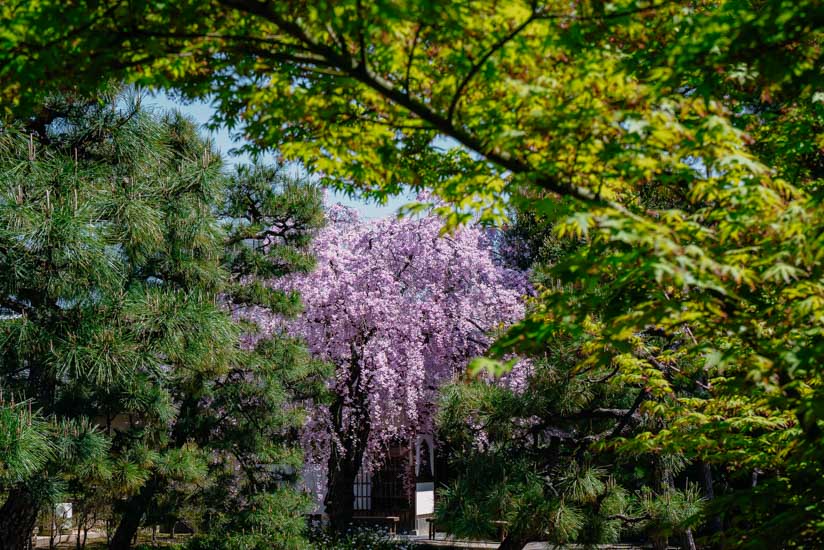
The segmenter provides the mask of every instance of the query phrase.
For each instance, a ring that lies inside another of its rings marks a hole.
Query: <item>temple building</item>
[[[382,465],[370,472],[362,469],[354,482],[354,518],[357,523],[385,526],[392,531],[404,534],[428,534],[429,521],[433,516],[436,497],[435,487],[439,479],[444,479],[445,467],[436,455],[435,441],[432,435],[418,435],[414,444],[410,442],[399,443],[390,447]],[[316,492],[316,513],[320,515],[323,511],[323,492]],[[319,474],[306,472],[306,486],[317,485]]]

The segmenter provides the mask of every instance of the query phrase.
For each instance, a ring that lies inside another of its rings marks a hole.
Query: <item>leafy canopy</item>
[[[441,210],[453,226],[479,211],[485,220],[501,220],[508,202],[527,200],[557,221],[556,234],[587,239],[591,245],[557,266],[555,277],[597,291],[576,295],[550,289],[533,317],[501,341],[500,351],[532,348],[567,332],[586,340],[584,364],[616,365],[624,380],[654,395],[646,411],[663,419],[668,427],[625,441],[626,452],[673,448],[704,459],[774,474],[742,502],[754,519],[751,537],[818,544],[824,506],[821,502],[822,357],[821,213],[822,4],[814,0],[723,1],[507,2],[346,1],[260,2],[249,0],[207,2],[14,2],[3,5],[0,44],[0,91],[10,108],[25,108],[48,82],[92,86],[103,74],[118,73],[138,82],[177,89],[187,96],[212,96],[219,111],[215,120],[243,130],[255,149],[276,147],[285,158],[300,160],[330,183],[382,198],[406,186],[429,189],[452,205]],[[676,351],[644,348],[637,335],[652,326],[686,342]],[[668,375],[678,369],[708,387],[704,395],[678,396]],[[665,200],[654,206],[640,199],[652,190]]]

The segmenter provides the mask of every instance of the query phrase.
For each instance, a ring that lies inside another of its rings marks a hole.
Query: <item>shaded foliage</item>
[[[319,394],[325,370],[295,339],[260,332],[254,324],[240,323],[233,310],[260,306],[283,316],[296,312],[298,297],[254,284],[256,278],[312,268],[306,247],[312,231],[322,223],[321,194],[314,185],[290,180],[270,167],[242,168],[231,178],[224,173],[220,157],[189,120],[176,113],[150,113],[141,107],[140,98],[113,87],[92,98],[65,93],[45,102],[32,117],[7,121],[0,134],[0,309],[0,367],[3,394],[19,402],[2,409],[4,439],[0,488],[5,494],[3,531],[17,538],[3,539],[4,549],[21,547],[38,512],[59,496],[75,501],[80,518],[103,510],[118,525],[110,546],[126,548],[141,524],[184,520],[194,526],[244,531],[252,520],[246,517],[270,492],[295,481],[302,461],[295,434],[304,419],[301,403]],[[275,511],[266,521],[283,524],[284,540],[301,539],[299,498],[292,494],[293,504]],[[283,235],[262,235],[262,224],[289,226]],[[25,523],[11,513],[16,507],[28,509]],[[238,196],[246,197],[247,212],[236,206]]]
[[[562,284],[547,288],[532,316],[499,342],[498,352],[537,354],[558,338],[572,337],[584,351],[579,367],[618,368],[621,382],[649,395],[640,412],[653,420],[646,429],[611,442],[614,451],[631,457],[665,452],[708,463],[744,480],[759,472],[758,483],[739,483],[740,492],[727,508],[726,542],[743,546],[821,546],[823,427],[820,360],[822,353],[821,219],[822,5],[816,0],[747,0],[650,2],[460,1],[445,5],[424,0],[261,3],[249,0],[175,4],[113,1],[13,3],[3,7],[0,40],[0,92],[11,108],[31,106],[46,82],[55,80],[93,87],[104,72],[175,89],[192,98],[214,94],[220,122],[243,128],[254,150],[277,147],[285,157],[300,160],[330,183],[383,198],[407,186],[429,189],[450,204],[440,209],[452,227],[478,213],[486,220],[500,220],[511,203],[528,202],[553,223],[556,237],[572,236],[588,243],[556,264],[551,274]],[[651,187],[664,200],[654,205],[645,199]],[[653,329],[664,343],[648,343],[643,335]],[[701,388],[687,395],[679,386],[688,383]]]

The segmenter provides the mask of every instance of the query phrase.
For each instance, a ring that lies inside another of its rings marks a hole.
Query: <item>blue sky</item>
[[[398,208],[411,201],[413,197],[397,197],[391,200],[385,205],[347,197],[339,193],[330,191],[328,197],[329,204],[339,203],[356,208],[362,218],[371,219],[395,215]],[[144,105],[160,108],[175,108],[188,115],[203,126],[212,117],[213,110],[209,104],[204,102],[197,102],[189,104],[182,104],[167,96],[160,94],[144,98]],[[228,131],[224,127],[215,132],[208,132],[204,126],[202,131],[210,135],[219,149],[230,164],[245,162],[250,159],[246,156],[231,156],[227,153],[239,143],[232,140]]]

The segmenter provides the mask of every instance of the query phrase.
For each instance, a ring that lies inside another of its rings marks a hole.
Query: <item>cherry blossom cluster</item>
[[[363,461],[366,468],[379,461],[386,446],[400,437],[408,441],[416,434],[431,432],[438,387],[464,373],[468,360],[485,352],[495,333],[524,316],[523,296],[530,291],[525,273],[506,267],[496,260],[494,241],[486,228],[466,227],[445,235],[437,216],[361,221],[353,211],[337,205],[328,212],[329,223],[313,241],[318,267],[309,275],[291,276],[277,282],[281,288],[298,291],[304,303],[304,314],[287,322],[287,331],[304,339],[313,353],[336,366],[336,375],[330,386],[342,406],[334,419],[329,407],[319,408],[305,428],[304,442],[309,460],[323,465],[331,444],[343,447],[341,438],[355,432],[358,427],[368,426],[369,432]]]

